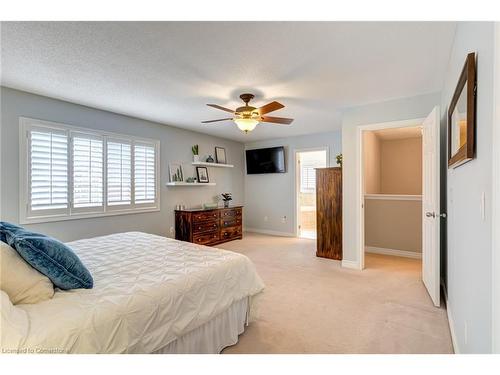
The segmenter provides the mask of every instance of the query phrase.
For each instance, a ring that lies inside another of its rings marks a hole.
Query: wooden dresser
[[[218,244],[237,239],[242,239],[242,214],[243,206],[233,206],[235,207],[211,209],[188,209],[175,211],[175,236],[177,240],[185,241],[209,246]]]
[[[317,256],[331,259],[342,260],[342,168],[334,167],[336,168],[316,168],[316,174],[317,238]]]

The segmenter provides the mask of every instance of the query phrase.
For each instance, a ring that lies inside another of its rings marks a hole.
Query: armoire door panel
[[[341,168],[317,168],[316,173],[317,227],[317,256],[331,259],[342,260],[342,172]]]

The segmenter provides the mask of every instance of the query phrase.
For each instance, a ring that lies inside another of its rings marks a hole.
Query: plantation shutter
[[[108,140],[107,145],[107,203],[109,206],[120,205],[131,205],[131,176],[131,143],[126,141],[114,141]]]
[[[316,173],[315,168],[318,168],[322,166],[322,163],[308,160],[304,161],[301,161],[301,172],[300,191],[304,193],[315,192],[316,186]]]
[[[28,207],[30,211],[50,210],[50,214],[55,214],[66,211],[68,207],[68,136],[66,132],[53,129],[34,129],[29,132],[29,194]]]
[[[156,178],[155,174],[156,170],[155,163],[155,148],[153,145],[149,145],[136,143],[134,146],[134,185],[135,193],[134,198],[136,204],[153,203],[155,202],[156,194],[156,187],[155,182]]]
[[[79,134],[73,135],[73,208],[103,207],[103,141],[101,137],[91,135]]]

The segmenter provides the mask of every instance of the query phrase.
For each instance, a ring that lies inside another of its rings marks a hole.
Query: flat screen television
[[[247,174],[283,173],[285,173],[285,151],[283,146],[278,146],[280,147],[264,148],[260,149],[246,150],[246,158]]]

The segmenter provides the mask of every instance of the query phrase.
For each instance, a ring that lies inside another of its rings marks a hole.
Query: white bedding
[[[150,353],[158,350],[194,329],[209,321],[227,309],[235,302],[247,297],[254,296],[263,290],[264,284],[256,272],[253,263],[243,255],[218,249],[178,241],[159,236],[136,232],[128,232],[67,243],[77,253],[94,277],[94,288],[89,290],[57,291],[53,299],[33,305],[12,305],[2,291],[2,352],[12,351],[29,352],[35,351],[93,353]],[[250,305],[254,302],[250,297]]]

